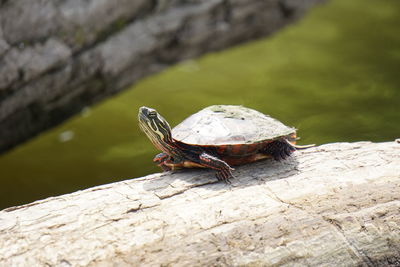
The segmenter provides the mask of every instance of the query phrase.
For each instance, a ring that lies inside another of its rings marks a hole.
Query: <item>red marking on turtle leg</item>
[[[154,157],[153,162],[154,162],[158,164],[168,159],[169,157],[169,155],[165,153],[160,153],[158,154]]]
[[[165,171],[169,171],[173,169],[169,166],[168,166],[170,161],[171,163],[170,156],[168,154],[164,153],[159,153],[154,157],[153,162],[155,162],[165,173]]]
[[[232,172],[234,169],[229,166],[226,162],[221,160],[218,158],[213,156],[206,153],[202,153],[199,157],[200,160],[202,165],[208,168],[211,168],[217,170],[216,176],[218,180],[222,180],[226,182],[228,182],[229,179],[233,177]]]

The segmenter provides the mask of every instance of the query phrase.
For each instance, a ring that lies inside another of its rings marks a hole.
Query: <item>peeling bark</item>
[[[268,160],[236,168],[232,185],[217,182],[212,172],[205,170],[185,170],[174,173],[155,174],[140,178],[96,187],[70,194],[46,199],[25,205],[6,209],[0,212],[0,266],[140,266],[144,265],[203,266],[236,266],[240,265],[263,266],[400,266],[400,144],[395,142],[378,143],[358,142],[329,144],[301,151],[296,151],[291,159],[281,162]]]
[[[325,0],[305,0],[301,1],[275,0],[266,1],[262,0],[216,0],[200,1],[160,0],[156,1],[140,0],[119,0],[111,1],[89,0],[38,1],[22,0],[0,1],[0,152],[4,151],[42,131],[61,122],[84,107],[118,92],[145,76],[159,71],[177,62],[198,56],[207,52],[225,48],[241,42],[270,34],[286,24],[303,15],[306,10],[316,3]]]

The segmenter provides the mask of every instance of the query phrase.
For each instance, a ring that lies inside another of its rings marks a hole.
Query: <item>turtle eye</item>
[[[148,116],[151,118],[155,118],[157,115],[158,114],[154,111],[149,111]]]

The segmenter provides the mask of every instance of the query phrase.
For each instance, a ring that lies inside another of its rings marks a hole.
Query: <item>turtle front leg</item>
[[[153,162],[157,164],[164,172],[173,170],[172,169],[172,168],[167,165],[167,162],[171,161],[171,157],[168,154],[164,153],[159,153],[154,157]]]
[[[216,176],[219,181],[221,180],[227,183],[229,183],[229,179],[233,177],[232,172],[233,168],[232,168],[224,161],[218,158],[204,152],[199,156],[200,161],[201,162],[199,163],[205,167],[210,168],[217,170],[216,175]]]

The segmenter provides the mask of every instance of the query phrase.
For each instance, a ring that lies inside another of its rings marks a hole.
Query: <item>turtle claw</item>
[[[283,159],[287,158],[288,157],[296,150],[292,145],[288,144],[286,145],[284,145],[284,146],[281,153]]]
[[[227,184],[231,184],[231,181],[228,179],[227,179],[220,177],[217,173],[216,176],[218,181],[222,181],[226,183]]]
[[[233,178],[232,170],[234,170],[233,168],[229,167],[230,168],[225,168],[221,170],[216,172],[216,176],[218,180],[219,181],[223,181],[228,184],[232,184],[231,183],[230,179]]]
[[[280,159],[284,160],[284,158],[285,160],[288,156],[286,148],[283,148],[279,153]]]
[[[228,183],[229,179],[233,177],[232,172],[234,169],[229,166],[226,162],[212,155],[211,155],[204,152],[199,156],[199,158],[201,162],[200,163],[205,167],[211,168],[217,170],[216,175],[218,181],[223,181],[227,183]]]
[[[288,142],[279,140],[278,140],[269,144],[265,149],[265,153],[270,155],[275,159],[273,160],[279,161],[283,160],[290,156],[296,149],[295,147]]]
[[[173,171],[171,170],[173,169],[163,164],[159,164],[158,166],[163,170],[163,172]]]

